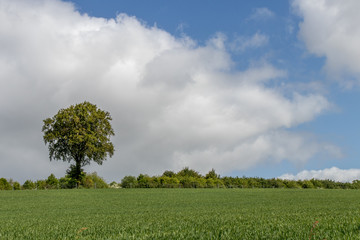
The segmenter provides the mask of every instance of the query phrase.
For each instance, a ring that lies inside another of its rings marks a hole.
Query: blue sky
[[[0,33],[5,51],[0,52],[0,66],[5,72],[0,78],[5,103],[0,106],[2,128],[18,134],[11,136],[11,142],[20,142],[20,148],[15,154],[3,136],[0,154],[2,165],[1,176],[17,179],[46,177],[50,171],[61,177],[67,167],[66,163],[48,162],[47,151],[41,139],[41,120],[54,114],[58,109],[85,100],[92,101],[110,112],[114,119],[116,154],[102,166],[91,165],[85,170],[96,171],[109,180],[120,180],[124,175],[144,173],[156,175],[168,169],[175,170],[188,166],[205,173],[213,167],[223,175],[256,176],[270,178],[285,175],[294,179],[314,176],[338,180],[350,168],[353,179],[360,177],[358,126],[360,116],[358,111],[360,74],[358,70],[360,30],[356,23],[359,17],[352,11],[360,7],[358,1],[349,1],[345,4],[331,1],[234,1],[100,1],[96,0],[50,1],[37,0],[12,2],[5,0],[0,2],[1,16]],[[26,104],[32,104],[34,110],[29,112]],[[28,122],[22,122],[17,119],[32,119]],[[17,109],[21,112],[9,117]],[[20,131],[15,123],[21,124]],[[23,165],[24,170],[17,171]]]
[[[262,47],[241,52],[232,52],[232,58],[236,63],[236,68],[241,69],[262,58],[268,58],[272,64],[288,71],[287,81],[301,82],[320,81],[325,89],[327,98],[335,105],[334,109],[318,117],[310,122],[299,125],[293,131],[304,131],[313,133],[320,139],[329,140],[344,150],[344,157],[340,159],[325,159],[309,161],[303,168],[310,169],[321,169],[336,166],[343,168],[360,168],[359,158],[360,154],[358,135],[354,128],[360,120],[359,111],[356,111],[356,103],[360,102],[359,89],[346,90],[327,80],[327,76],[322,70],[325,62],[325,58],[308,53],[304,44],[298,37],[299,25],[302,19],[291,6],[292,1],[229,1],[225,3],[218,1],[209,2],[201,1],[183,1],[179,2],[159,1],[154,2],[142,1],[114,1],[104,4],[100,1],[80,1],[73,1],[79,11],[97,17],[112,18],[121,13],[125,13],[143,20],[150,26],[155,25],[176,36],[187,35],[202,44],[218,32],[225,34],[230,41],[238,36],[250,36],[257,33],[265,34],[270,37],[268,44]],[[269,172],[267,166],[243,172],[240,174],[257,176],[274,177],[290,170],[293,174],[299,170],[295,167],[284,164],[276,167]]]

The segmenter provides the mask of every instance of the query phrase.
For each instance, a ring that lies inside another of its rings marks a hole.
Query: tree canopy
[[[73,161],[75,164],[70,166],[69,172],[71,177],[80,182],[82,173],[82,167],[89,164],[93,161],[100,165],[106,160],[107,156],[111,157],[114,153],[114,147],[109,138],[114,135],[114,131],[110,123],[112,119],[109,112],[104,111],[100,109],[95,105],[85,101],[85,102],[68,107],[68,108],[59,110],[57,114],[51,118],[43,120],[44,124],[42,128],[44,142],[48,145],[50,160],[61,160],[69,163]]]

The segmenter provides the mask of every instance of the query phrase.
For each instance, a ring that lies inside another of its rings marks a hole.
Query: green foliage
[[[59,179],[59,185],[61,189],[67,189],[76,188],[78,183],[76,180],[66,176]]]
[[[311,188],[315,188],[315,187],[311,181],[307,180],[302,180],[304,181],[298,181],[298,186],[299,184],[302,188],[307,189]]]
[[[112,182],[109,186],[104,179],[98,176],[96,172],[89,174],[81,171],[81,181],[79,182],[74,176],[71,170],[76,168],[72,164],[66,176],[58,179],[52,174],[45,180],[39,180],[34,183],[29,179],[23,184],[23,189],[50,189],[91,188],[153,188],[291,188],[296,189],[300,188],[307,189],[317,188],[330,189],[360,189],[360,180],[355,180],[351,183],[336,182],[331,180],[319,180],[315,179],[307,180],[300,180],[296,181],[292,180],[255,178],[239,177],[220,177],[213,168],[207,175],[202,176],[197,172],[188,168],[183,169],[177,173],[166,171],[160,176],[151,176],[144,174],[140,174],[137,178],[133,176],[125,176],[119,184]],[[8,181],[3,178],[0,182],[0,189],[16,190],[20,189],[19,183],[15,182],[11,179]]]
[[[37,180],[35,184],[36,185],[36,189],[40,190],[44,190],[48,188],[47,187],[46,180]]]
[[[0,190],[12,190],[12,187],[10,183],[4,178],[0,178]]]
[[[210,179],[216,179],[220,178],[220,175],[216,174],[215,169],[212,169],[212,170],[208,172],[205,176],[206,179],[212,178]]]
[[[80,169],[75,165],[71,164],[69,168],[66,172],[67,174],[66,176],[71,179],[71,182],[76,186],[80,184],[80,183],[86,175],[86,173],[80,167]]]
[[[93,161],[100,165],[101,165],[106,158],[113,155],[114,151],[114,147],[109,138],[115,134],[110,123],[112,119],[109,113],[101,110],[94,105],[88,102],[83,102],[83,103],[70,106],[68,108],[59,110],[57,114],[51,118],[43,120],[44,124],[42,130],[44,133],[44,141],[48,146],[50,160],[60,160],[68,162],[74,161],[75,165],[70,169],[73,174],[75,179],[79,182],[81,181],[81,177],[82,167],[89,164]]]
[[[202,177],[201,174],[196,171],[192,169],[189,169],[189,167],[186,167],[184,168],[180,171],[177,173],[178,178],[179,177],[189,177],[200,178]]]
[[[59,186],[59,180],[54,176],[56,175],[52,174],[47,178],[46,183],[48,189],[57,189]]]
[[[36,188],[36,184],[32,181],[30,180],[26,180],[23,185],[22,188],[26,190],[31,190]]]
[[[175,175],[171,175],[174,177],[164,176],[163,174],[163,176],[158,178],[159,184],[160,182],[160,187],[170,188],[174,188],[179,187],[180,182],[176,176]]]
[[[94,173],[88,174],[83,178],[81,183],[83,187],[88,188],[109,188],[109,186],[104,180],[104,179],[99,176],[98,176],[96,172],[92,172]]]
[[[336,239],[349,239],[356,240],[360,239],[359,221],[360,211],[360,191],[354,190],[340,190],[336,189],[327,191],[311,189],[302,190],[296,189],[130,189],[75,189],[58,191],[1,191],[0,206],[0,239],[7,239],[189,239],[308,239],[312,232],[311,240]]]
[[[150,188],[154,187],[153,184],[154,186],[152,179],[147,175],[140,174],[137,179],[137,186],[141,188]]]
[[[124,188],[132,188],[137,187],[137,181],[136,177],[132,176],[125,176],[121,181],[121,187]]]
[[[14,181],[12,186],[14,190],[21,190],[21,186],[19,182],[15,181],[15,183]]]
[[[163,174],[162,176],[169,177],[171,178],[177,176],[175,175],[177,174],[172,171],[166,170]]]

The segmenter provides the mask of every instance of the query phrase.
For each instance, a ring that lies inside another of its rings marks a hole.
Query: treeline
[[[59,189],[86,188],[172,188],[276,188],[330,189],[360,189],[360,180],[355,180],[350,183],[337,182],[332,180],[320,180],[316,179],[306,180],[287,180],[275,178],[269,179],[254,177],[221,177],[213,169],[203,176],[198,172],[187,167],[176,173],[172,171],[166,171],[160,176],[150,176],[145,174],[141,174],[137,176],[125,176],[120,183],[113,182],[109,184],[95,172],[90,174],[83,173],[82,177],[80,182],[75,180],[70,174],[58,179],[52,173],[46,180],[38,180],[34,182],[30,180],[26,180],[22,185],[18,182],[12,180],[8,180],[4,178],[0,178],[0,190],[6,190]]]
[[[40,180],[34,181],[30,180],[26,180],[22,185],[19,182],[11,180],[13,179],[8,180],[4,178],[0,178],[0,190],[32,190],[61,189],[84,188],[109,188],[110,186],[104,180],[104,179],[99,176],[95,173],[87,174],[84,173],[82,178],[80,182],[79,182],[67,175],[64,177],[58,179],[52,173],[46,180]]]
[[[137,177],[133,176],[125,176],[119,185],[124,188],[281,188],[326,189],[360,189],[360,180],[355,180],[351,183],[336,182],[332,180],[320,180],[316,179],[306,180],[287,180],[275,178],[269,179],[254,177],[221,177],[213,169],[203,176],[196,171],[188,168],[185,168],[176,173],[171,171],[166,171],[160,176],[153,176],[151,177],[147,175],[141,174]]]

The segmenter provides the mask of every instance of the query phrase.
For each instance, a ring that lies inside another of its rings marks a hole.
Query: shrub
[[[22,188],[27,190],[31,190],[36,188],[36,186],[34,182],[30,180],[26,180],[23,185]]]
[[[75,188],[77,186],[77,182],[76,180],[69,177],[63,177],[59,179],[59,187],[62,189],[68,189]]]
[[[45,180],[37,180],[35,184],[36,184],[36,188],[40,190],[42,190],[47,189],[47,185]]]
[[[172,171],[166,170],[163,174],[162,176],[165,177],[170,177],[171,178],[176,176],[176,174]]]
[[[90,174],[86,174],[85,177],[83,177],[81,184],[84,186],[82,187],[90,188],[94,187],[95,188],[109,188],[109,186],[102,177],[98,176],[96,172],[94,172]]]
[[[57,189],[59,185],[59,180],[53,175],[55,174],[51,174],[47,179],[46,182],[47,188],[52,189]]]
[[[13,190],[21,190],[21,186],[19,182],[15,181],[16,182],[13,182],[12,186]]]
[[[4,178],[0,178],[0,190],[12,190],[12,187],[8,181]]]
[[[178,177],[189,177],[200,178],[202,177],[201,174],[194,170],[190,169],[188,168],[190,167],[186,167],[184,168],[180,171],[177,174]]]
[[[137,187],[137,179],[133,176],[125,176],[121,181],[121,187],[126,188],[132,188]]]

